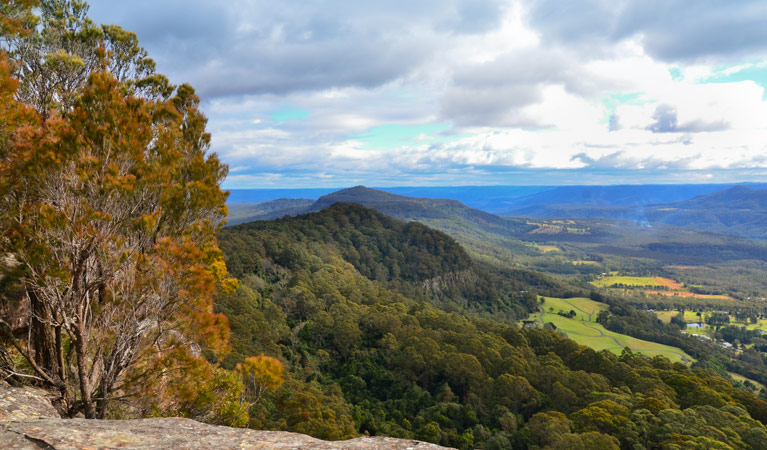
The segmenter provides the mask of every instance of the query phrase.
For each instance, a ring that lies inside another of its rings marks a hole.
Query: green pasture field
[[[560,252],[561,252],[561,248],[557,246],[553,245],[540,244],[536,243],[529,243],[525,244],[530,246],[537,249],[543,253]]]
[[[761,330],[767,332],[767,319],[757,319],[757,323],[754,324],[750,323],[746,324],[746,323],[739,322],[738,324],[742,324],[746,326],[747,329],[751,330],[756,329]]]
[[[643,277],[621,276],[607,275],[591,282],[592,285],[599,287],[608,287],[619,284],[628,286],[645,287],[661,287],[664,285],[650,277]]]
[[[737,321],[734,316],[730,316],[730,325],[736,325],[743,326],[750,330],[758,329],[767,332],[767,319],[758,319],[757,323],[749,323]],[[685,311],[684,318],[687,323],[697,323],[700,321],[705,323],[705,318],[711,315],[713,311],[702,311],[702,318],[698,317],[696,312],[692,311]],[[670,323],[672,317],[678,314],[678,311],[656,311],[655,314],[661,320],[666,323]]]
[[[697,312],[685,310],[684,317],[686,323],[700,323],[704,324],[704,328],[693,328],[689,327],[685,329],[689,333],[708,336],[713,338],[713,330],[705,324],[706,317],[711,315],[711,311],[705,311],[701,313],[703,317],[698,317]],[[655,313],[658,318],[666,323],[670,323],[671,318],[677,315],[679,311],[656,311]],[[730,320],[735,320],[732,316]]]
[[[596,350],[609,350],[619,355],[624,347],[628,347],[633,351],[641,353],[651,357],[661,355],[666,357],[675,362],[691,363],[694,359],[677,348],[634,338],[607,330],[600,324],[596,323],[596,317],[599,311],[606,310],[608,305],[585,298],[572,298],[568,299],[545,297],[540,312],[531,315],[528,320],[534,320],[544,323],[551,322],[571,339],[579,344],[588,346]],[[572,310],[577,314],[573,319],[561,316],[556,312],[561,311],[566,313]]]
[[[696,294],[698,295],[694,298],[702,299],[706,299],[725,300],[731,301],[733,300],[730,296],[726,295],[718,294]]]
[[[655,311],[656,316],[661,320],[666,323],[670,323],[672,317],[676,316],[678,313],[678,311]],[[697,323],[699,319],[704,321],[706,313],[702,313],[703,315],[703,319],[700,319],[696,314],[696,312],[690,311],[685,311],[684,318],[687,323]],[[710,314],[710,312],[707,313]]]
[[[760,389],[765,389],[765,385],[762,384],[758,382],[745,377],[739,374],[734,373],[732,372],[728,372],[733,379],[742,382],[749,381]]]
[[[601,264],[597,261],[587,260],[575,260],[571,262],[574,265],[589,265],[598,266]]]
[[[539,297],[545,301],[541,305],[547,314],[552,307],[555,316],[560,310],[566,313],[572,310],[576,312],[576,320],[583,319],[590,322],[596,322],[596,316],[599,312],[608,308],[606,304],[602,303],[586,298],[573,298],[565,299],[549,297]]]
[[[678,314],[678,311],[655,311],[655,314],[658,318],[659,319],[665,323],[670,323],[671,318],[677,314]],[[685,312],[685,316],[686,318],[686,314]]]

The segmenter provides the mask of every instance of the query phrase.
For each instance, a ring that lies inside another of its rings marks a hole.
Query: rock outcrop
[[[363,437],[345,441],[323,441],[296,433],[242,429],[204,424],[190,419],[178,418],[159,418],[128,420],[61,419],[52,406],[45,391],[31,388],[12,388],[0,385],[0,448],[7,450],[28,449],[32,450],[47,449],[101,449],[110,448],[133,449],[330,449],[389,450],[433,450],[446,448],[425,442],[381,437]]]
[[[56,409],[51,405],[50,395],[47,391],[30,387],[17,388],[9,386],[0,382],[0,421],[18,421],[37,418],[61,418]]]

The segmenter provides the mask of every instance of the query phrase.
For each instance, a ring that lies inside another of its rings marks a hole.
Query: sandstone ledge
[[[0,384],[0,448],[6,450],[31,449],[79,450],[92,449],[266,449],[294,449],[433,450],[446,448],[424,442],[382,437],[364,437],[343,441],[323,441],[296,433],[242,429],[211,425],[184,418],[159,418],[128,420],[107,420],[61,419],[51,405],[45,391],[31,388],[13,388]]]
[[[40,418],[0,422],[0,441],[6,450],[47,448],[60,450],[117,448],[124,449],[333,449],[381,450],[385,449],[406,450],[433,450],[446,448],[431,444],[417,441],[380,437],[363,437],[345,441],[323,441],[296,433],[252,430],[209,425],[182,418],[162,418],[112,421],[106,420]]]

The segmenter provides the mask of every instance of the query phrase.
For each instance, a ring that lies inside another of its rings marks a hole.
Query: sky
[[[293,188],[369,186],[519,185],[762,182],[767,178],[767,11],[764,0],[523,0],[397,0],[375,1],[343,0],[130,0],[90,0],[90,18],[99,23],[117,24],[137,34],[140,43],[174,84],[188,82],[198,90],[213,138],[211,150],[230,166],[225,188]]]

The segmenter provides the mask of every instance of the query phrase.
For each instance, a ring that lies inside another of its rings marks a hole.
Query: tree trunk
[[[95,406],[92,400],[89,383],[89,379],[86,368],[86,344],[81,334],[75,341],[76,349],[77,367],[79,380],[78,380],[85,417],[89,419],[93,419],[97,418]]]
[[[60,359],[57,350],[57,343],[52,322],[52,317],[49,309],[45,303],[41,301],[33,291],[27,289],[27,295],[30,302],[30,309],[31,315],[29,324],[30,330],[29,334],[30,338],[29,347],[33,357],[38,366],[44,370],[49,376],[58,382],[62,381],[60,375],[64,369],[60,365]]]

